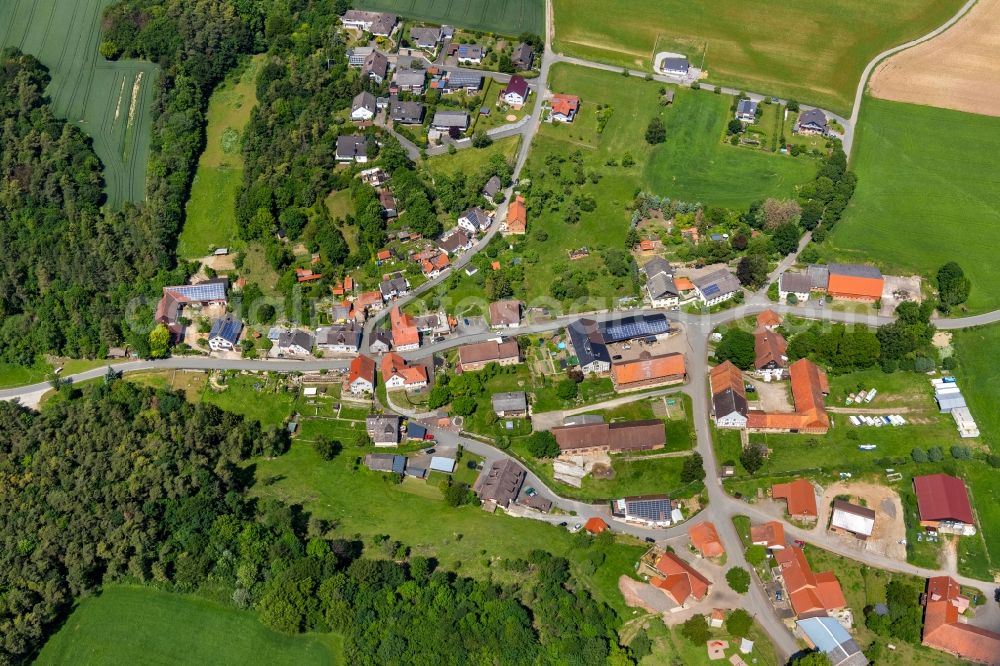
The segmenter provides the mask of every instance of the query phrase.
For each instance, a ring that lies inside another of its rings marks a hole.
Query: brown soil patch
[[[517,120],[517,116],[514,114],[508,114],[504,119],[508,122],[514,122]]]
[[[903,561],[906,559],[906,550],[904,545],[896,543],[906,537],[903,508],[899,496],[893,488],[871,483],[849,482],[837,482],[827,487],[824,491],[819,508],[818,529],[827,530],[832,509],[831,504],[838,495],[850,495],[852,503],[860,504],[863,499],[865,505],[876,512],[875,524],[873,534],[864,544],[864,549]],[[860,544],[853,536],[845,536],[844,539]]]
[[[614,469],[609,465],[598,463],[593,465],[591,472],[592,476],[596,479],[613,479],[615,475]]]
[[[637,581],[623,574],[619,579],[619,588],[622,593],[627,606],[635,608],[641,608],[652,613],[666,613],[676,606],[663,592],[650,584]]]
[[[893,56],[877,67],[870,81],[870,91],[877,98],[922,104],[985,115],[1000,116],[1000,0],[981,0],[954,26],[938,37]]]

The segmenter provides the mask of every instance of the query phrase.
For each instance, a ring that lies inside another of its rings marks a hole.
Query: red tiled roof
[[[650,251],[654,250],[655,246],[652,240],[648,239],[641,240],[639,245],[641,250],[646,251]]]
[[[650,581],[653,585],[663,590],[678,604],[682,605],[691,596],[700,601],[706,596],[711,583],[703,576],[686,562],[673,553],[667,552],[660,556],[655,563],[655,568],[665,575],[664,579],[654,578]]]
[[[578,110],[580,101],[578,96],[561,94],[554,94],[552,98],[551,106],[553,113],[561,114],[567,117]]]
[[[611,369],[612,379],[616,385],[626,385],[636,382],[649,381],[674,377],[684,377],[686,373],[684,353],[672,353],[660,356],[617,363]]]
[[[390,313],[390,317],[393,340],[393,344],[397,347],[419,343],[419,332],[411,316],[400,312],[398,306],[392,309]]]
[[[733,364],[727,360],[711,369],[710,374],[710,382],[712,395],[715,395],[730,388],[739,395],[745,395],[744,383],[741,371]]]
[[[377,259],[382,260],[386,260],[392,257],[390,250],[384,250],[377,253]]]
[[[787,364],[786,358],[787,342],[781,334],[763,327],[754,330],[755,362],[755,367],[761,369],[770,363],[775,363],[778,368],[784,368]]]
[[[798,616],[844,608],[846,603],[840,584],[833,572],[822,572],[817,575],[813,572],[800,548],[793,546],[775,552],[775,559],[782,571],[782,576],[794,611]]]
[[[773,327],[778,325],[782,322],[782,318],[772,309],[768,309],[758,314],[756,321],[758,327]]]
[[[922,643],[927,646],[954,654],[965,660],[992,665],[1000,664],[1000,634],[968,624],[959,622],[959,610],[955,602],[960,598],[958,582],[948,576],[940,576],[928,579]]]
[[[357,297],[356,302],[357,307],[362,308],[382,302],[381,292],[377,290],[363,292]]]
[[[788,513],[793,516],[803,515],[817,517],[817,509],[814,489],[811,483],[803,478],[791,482],[772,485],[772,499],[786,499]]]
[[[884,279],[880,277],[863,277],[831,273],[829,273],[827,291],[832,297],[851,298],[861,298],[875,300],[880,299],[882,295]]]
[[[778,521],[771,521],[758,525],[751,526],[750,537],[751,543],[763,545],[767,548],[772,549],[780,549],[785,547],[784,527],[782,522]]]
[[[525,200],[521,195],[517,195],[514,201],[509,204],[507,212],[507,230],[511,233],[525,233],[526,227],[526,213]]]
[[[950,520],[960,521],[967,524],[973,524],[974,520],[965,485],[963,481],[956,477],[944,474],[934,474],[914,477],[913,484],[917,498],[918,508],[921,520],[927,521]]]
[[[363,355],[359,355],[352,360],[350,366],[347,381],[349,384],[359,378],[363,378],[374,384],[375,378],[375,364],[374,360]]]
[[[688,291],[694,289],[694,285],[688,277],[675,277],[674,280],[675,287],[681,292]]]
[[[795,413],[784,413],[753,411],[749,412],[747,425],[749,429],[809,430],[815,432],[826,432],[829,428],[829,418],[824,405],[824,394],[829,392],[828,380],[825,373],[808,359],[801,359],[790,365],[789,370]]]
[[[704,557],[719,557],[726,553],[715,526],[712,522],[704,521],[689,528],[688,533],[690,539],[693,545],[701,552]]]
[[[428,380],[426,369],[422,366],[417,365],[413,366],[408,365],[402,357],[393,352],[389,352],[382,358],[381,369],[383,382],[386,382],[394,376],[401,376],[404,380],[405,384],[413,384],[426,383]]]
[[[588,532],[596,535],[609,529],[609,525],[604,520],[599,517],[592,517],[587,520],[583,528]]]

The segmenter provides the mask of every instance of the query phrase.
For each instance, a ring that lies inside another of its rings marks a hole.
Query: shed
[[[431,471],[438,471],[450,474],[453,473],[456,466],[456,461],[452,458],[440,456],[433,456],[431,460],[430,467]]]

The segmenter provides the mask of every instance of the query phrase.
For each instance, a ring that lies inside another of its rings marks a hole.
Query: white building
[[[698,298],[707,306],[711,306],[733,298],[741,290],[741,286],[737,278],[727,268],[721,268],[701,277],[692,279]]]
[[[808,274],[796,272],[787,271],[782,273],[779,279],[779,300],[786,302],[790,294],[794,294],[798,302],[803,303],[809,300],[812,287],[812,280]]]

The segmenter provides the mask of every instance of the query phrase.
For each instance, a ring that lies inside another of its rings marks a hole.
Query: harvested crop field
[[[8,0],[0,3],[0,48],[14,47],[34,56],[48,68],[52,79],[47,90],[56,113],[92,137],[95,151],[103,164],[108,200],[113,206],[125,201],[141,201],[145,193],[145,175],[150,139],[150,109],[157,66],[143,61],[108,61],[98,54],[101,14],[113,0]]]
[[[1000,116],[1000,0],[981,0],[954,26],[936,38],[895,55],[878,66],[870,81],[870,91],[873,96],[884,99],[914,103],[980,114]]]

